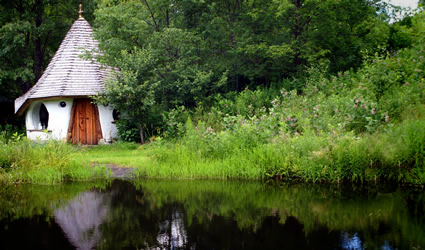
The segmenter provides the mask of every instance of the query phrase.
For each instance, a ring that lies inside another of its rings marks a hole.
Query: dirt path
[[[135,169],[131,167],[121,167],[117,165],[113,164],[105,164],[106,168],[110,169],[111,170],[113,174],[111,177],[116,178],[132,178],[132,171]],[[93,164],[94,166],[97,165],[101,165],[99,164]]]

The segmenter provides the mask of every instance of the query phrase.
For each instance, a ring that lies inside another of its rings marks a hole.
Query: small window
[[[118,112],[116,109],[114,109],[112,115],[113,115],[113,119],[115,122],[119,120],[120,116],[119,110]]]
[[[49,116],[49,112],[47,110],[46,106],[43,104],[41,104],[40,108],[39,113],[41,128],[43,130],[47,129],[48,127]]]

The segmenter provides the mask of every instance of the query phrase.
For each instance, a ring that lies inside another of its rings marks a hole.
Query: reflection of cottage
[[[97,144],[101,138],[108,142],[115,136],[117,132],[112,113],[112,108],[103,106],[97,106],[91,103],[90,96],[96,95],[104,90],[103,85],[113,69],[101,66],[97,61],[86,60],[81,57],[85,50],[93,51],[98,49],[98,42],[92,36],[93,31],[89,24],[82,16],[81,4],[80,6],[80,16],[74,23],[42,76],[34,86],[26,93],[15,100],[15,113],[22,114],[26,111],[26,119],[27,137],[32,140],[41,139],[68,139],[75,143],[88,144]]]
[[[79,195],[64,207],[54,211],[55,222],[60,226],[66,237],[72,245],[78,249],[94,249],[99,242],[102,235],[100,230],[100,226],[105,220],[109,210],[108,205],[110,202],[109,198],[104,196],[102,193],[92,192],[86,192]]]

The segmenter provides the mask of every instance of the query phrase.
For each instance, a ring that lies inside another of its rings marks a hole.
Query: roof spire
[[[79,9],[79,13],[78,11],[79,16],[80,17],[77,19],[82,20],[84,19],[83,15],[84,11],[82,9],[82,5],[80,0]]]

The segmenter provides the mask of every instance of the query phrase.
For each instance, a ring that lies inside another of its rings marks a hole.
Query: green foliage
[[[22,140],[20,139],[24,137],[24,133],[26,131],[22,128],[13,126],[14,125],[7,124],[3,126],[0,125],[0,143],[7,143],[10,141],[17,141]]]
[[[178,136],[177,126],[185,121],[174,121],[169,117],[170,122],[162,126],[151,122],[153,116],[159,113],[167,117],[173,108],[183,105],[187,108],[201,108],[209,108],[211,102],[215,102],[225,114],[246,116],[249,111],[246,107],[251,104],[254,109],[270,106],[271,96],[266,90],[244,94],[238,98],[239,103],[225,111],[226,103],[222,96],[228,97],[246,88],[270,87],[282,82],[289,91],[295,89],[299,92],[304,88],[305,69],[319,65],[328,64],[326,73],[358,68],[362,62],[362,51],[375,52],[385,50],[390,32],[389,27],[376,12],[382,7],[378,1],[303,1],[265,1],[261,0],[249,1],[243,4],[238,1],[184,1],[178,4],[171,0],[151,1],[101,1],[96,12],[96,36],[100,43],[100,49],[105,52],[100,60],[105,63],[120,68],[121,72],[115,81],[109,82],[106,86],[106,92],[98,101],[102,103],[110,103],[127,115],[122,118],[137,124],[142,133],[151,123],[169,136]],[[295,76],[301,80],[287,81]],[[258,100],[248,104],[251,98]],[[219,129],[218,123],[211,127]],[[156,128],[151,133],[157,134]]]

